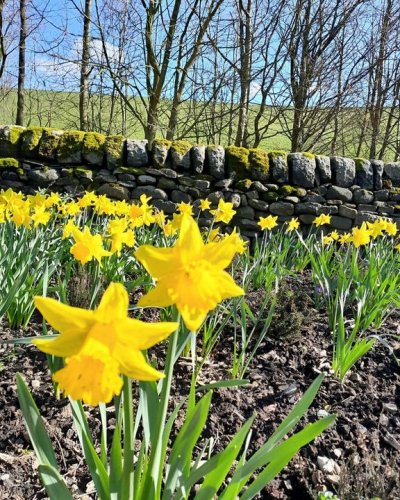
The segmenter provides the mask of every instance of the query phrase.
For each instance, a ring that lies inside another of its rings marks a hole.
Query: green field
[[[220,144],[225,146],[234,142],[236,127],[236,123],[229,123],[229,105],[221,102],[213,108],[202,103],[186,102],[181,105],[176,138],[184,138],[195,144]],[[27,90],[25,98],[25,126],[35,125],[63,129],[79,129],[79,94],[75,92],[62,92],[39,90]],[[90,97],[89,113],[90,129],[106,134],[121,134],[128,137],[140,139],[144,138],[144,130],[139,118],[134,116],[130,110],[126,110],[118,99],[112,110],[110,95],[95,95]],[[345,109],[341,114],[341,130],[335,153],[339,155],[354,157],[356,153],[361,124],[362,110],[356,109]],[[276,121],[268,129],[268,136],[261,141],[260,147],[266,150],[283,150],[290,151],[290,140],[286,131],[282,130],[280,122]],[[16,94],[14,90],[6,92],[0,88],[0,124],[15,124],[16,104]],[[306,150],[316,153],[330,154],[332,131],[327,130],[322,139],[315,143],[310,140]],[[161,102],[159,137],[165,137],[169,113],[169,101]],[[137,99],[132,98],[130,101],[144,121],[146,114],[143,104]],[[249,130],[251,135],[255,116],[259,106],[252,105],[249,112]],[[292,111],[288,109],[283,116],[287,129],[291,126]],[[368,140],[362,148],[361,156],[368,157]],[[267,109],[261,123],[262,127],[268,120],[271,110]],[[325,120],[326,111],[320,110],[321,127]],[[393,153],[389,152],[386,159],[393,160]]]

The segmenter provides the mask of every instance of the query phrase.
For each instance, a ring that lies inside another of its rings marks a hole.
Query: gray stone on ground
[[[316,173],[320,183],[322,184],[326,183],[331,182],[332,177],[331,172],[331,162],[329,157],[317,155],[315,158],[316,164]]]
[[[205,146],[193,146],[190,151],[192,168],[194,173],[200,174],[203,172],[204,168],[206,150]]]
[[[335,186],[337,185],[334,185],[330,186],[326,194],[326,198],[329,200],[340,200],[346,202],[351,202],[353,195],[353,193],[348,189],[343,187]]]
[[[149,156],[147,147],[148,141],[146,140],[136,140],[126,139],[126,147],[127,157],[126,161],[128,167],[145,167],[149,166]]]
[[[332,175],[334,184],[340,187],[349,187],[354,184],[355,176],[356,174],[355,163],[352,159],[335,156],[331,158],[331,162]]]
[[[392,182],[394,187],[395,186],[400,186],[400,162],[393,162],[389,163],[385,163],[384,166],[384,172],[385,176],[389,178]]]
[[[295,205],[295,213],[298,214],[308,214],[317,215],[321,207],[321,204],[309,202],[305,202],[303,203],[299,203]]]
[[[358,160],[356,171],[356,184],[365,189],[370,189],[368,190],[374,189],[374,174],[373,167],[370,161],[366,160],[362,162]]]
[[[288,156],[288,163],[291,168],[292,181],[294,185],[299,186],[306,188],[310,188],[314,187],[315,181],[315,177],[316,163],[314,158],[310,158],[301,153],[290,153]]]
[[[284,216],[290,216],[294,214],[294,208],[293,204],[286,202],[281,201],[272,202],[269,208],[271,214],[275,215]]]
[[[357,210],[353,208],[349,207],[345,205],[341,205],[339,208],[339,215],[350,219],[355,219],[357,215]]]
[[[220,180],[225,178],[225,149],[221,146],[210,146],[206,148],[206,154],[209,172],[214,178]]]

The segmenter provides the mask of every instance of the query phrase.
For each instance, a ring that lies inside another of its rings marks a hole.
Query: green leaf
[[[46,464],[47,465],[41,464],[38,468],[39,473],[49,498],[52,500],[73,500],[73,497],[69,491],[63,479],[59,473],[55,468],[50,465]]]
[[[192,411],[187,414],[185,421],[181,429],[176,438],[169,457],[169,469],[164,491],[163,500],[171,499],[178,482],[184,483],[189,474],[191,461],[194,447],[204,427],[207,418],[212,396],[211,391],[201,398]]]
[[[40,463],[45,465],[49,465],[53,467],[58,471],[58,467],[56,457],[54,451],[38,409],[29,390],[26,385],[21,375],[18,372],[16,376],[17,386],[17,392],[21,410],[23,414],[26,426],[34,449]]]

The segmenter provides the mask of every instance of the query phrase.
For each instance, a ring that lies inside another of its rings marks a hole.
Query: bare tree
[[[85,6],[83,23],[82,52],[80,78],[79,105],[80,127],[81,130],[87,131],[89,119],[88,120],[89,104],[89,86],[90,64],[90,35],[91,13],[91,0],[85,0]]]

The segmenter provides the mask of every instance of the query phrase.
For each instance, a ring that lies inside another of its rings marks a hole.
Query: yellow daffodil
[[[115,253],[120,254],[123,244],[131,248],[134,244],[135,240],[133,231],[128,229],[128,221],[125,219],[114,219],[109,222],[109,227],[111,243],[111,253]]]
[[[34,227],[38,227],[40,225],[47,225],[50,219],[51,214],[47,211],[46,210],[45,206],[39,206],[34,209],[34,213],[32,214],[31,218],[34,223]]]
[[[76,242],[70,249],[70,253],[74,256],[76,260],[80,261],[83,265],[95,258],[100,263],[103,256],[109,256],[111,253],[103,249],[102,238],[100,234],[92,235],[89,228],[85,226],[83,231],[77,230],[73,231],[72,235]]]
[[[398,243],[394,248],[398,251],[400,252],[400,243]]]
[[[170,221],[166,223],[163,229],[164,231],[165,236],[170,237],[174,236],[177,233],[178,229],[173,225],[174,224]]]
[[[300,224],[298,220],[298,218],[292,218],[288,223],[287,227],[286,232],[291,232],[299,228]]]
[[[389,221],[386,221],[386,225],[385,229],[386,233],[390,236],[396,236],[397,232],[397,224],[393,222]]]
[[[191,204],[189,203],[181,202],[177,204],[177,209],[180,215],[181,214],[185,214],[190,216],[193,215],[193,208]]]
[[[326,225],[331,223],[331,216],[326,214],[322,214],[320,215],[314,219],[313,223],[317,226],[319,226]]]
[[[342,244],[346,244],[351,242],[351,239],[352,237],[350,233],[345,233],[340,236],[339,241]]]
[[[277,221],[278,217],[277,216],[268,215],[268,216],[259,218],[259,222],[257,223],[263,231],[267,230],[271,230],[275,228],[278,224]]]
[[[21,206],[16,205],[10,212],[10,220],[18,227],[23,226],[29,229],[31,221],[29,204],[25,204]]]
[[[149,365],[141,351],[150,347],[166,338],[177,328],[178,324],[173,322],[155,323],[147,323],[128,317],[128,294],[122,284],[112,283],[105,292],[97,309],[92,311],[69,306],[50,298],[35,297],[35,305],[49,323],[61,333],[58,337],[51,339],[37,339],[32,342],[43,352],[65,358],[65,367],[54,374],[54,380],[59,384],[59,388],[72,398],[93,405],[110,402],[113,396],[120,393],[123,383],[120,375],[123,374],[131,378],[147,381],[161,379],[164,375]]]
[[[59,205],[61,203],[61,199],[59,194],[57,193],[52,193],[51,195],[47,197],[44,204],[46,208],[51,208],[51,207]]]
[[[327,235],[323,237],[322,241],[324,245],[328,245],[332,243],[334,240],[331,236]]]
[[[236,248],[236,253],[241,254],[242,254],[247,250],[248,246],[248,241],[244,241],[240,235],[236,230],[236,228],[234,228],[234,229],[230,236],[226,235],[225,238],[226,238],[230,237],[232,241]]]
[[[187,327],[193,331],[198,329],[206,317],[208,312],[216,307],[218,303],[227,298],[243,295],[244,291],[234,282],[232,278],[224,269],[229,265],[237,250],[236,237],[231,235],[219,242],[205,244],[197,224],[192,217],[183,214],[179,237],[174,247],[170,248],[158,248],[148,245],[141,246],[134,254],[156,281],[156,287],[139,300],[139,306],[156,306],[165,307],[175,303]]]
[[[63,240],[71,236],[77,231],[79,232],[79,229],[75,224],[73,220],[74,219],[69,219],[65,225],[64,224],[62,238]]]
[[[351,240],[356,248],[366,245],[370,242],[371,235],[367,227],[365,222],[363,222],[360,228],[354,227],[352,230],[352,235]]]
[[[211,230],[208,235],[208,241],[211,242],[218,241],[221,237],[221,235],[219,231],[219,229],[218,227]]]
[[[199,206],[202,211],[205,211],[210,209],[211,205],[211,201],[207,199],[200,199],[199,202],[200,200]]]
[[[338,241],[340,237],[339,233],[335,230],[330,233],[330,237],[335,241]]]
[[[166,215],[163,210],[157,210],[154,214],[154,218],[155,222],[160,228],[164,228],[164,227],[166,223]]]
[[[382,219],[378,219],[372,223],[371,222],[367,222],[367,226],[369,231],[372,238],[375,239],[378,237],[383,236],[383,234],[387,226],[387,221],[386,221]]]
[[[233,208],[233,203],[229,202],[225,202],[222,198],[221,200],[220,198],[217,209],[213,210],[210,210],[210,213],[214,215],[215,221],[216,222],[223,222],[226,224],[228,224],[236,213],[236,212]]]

